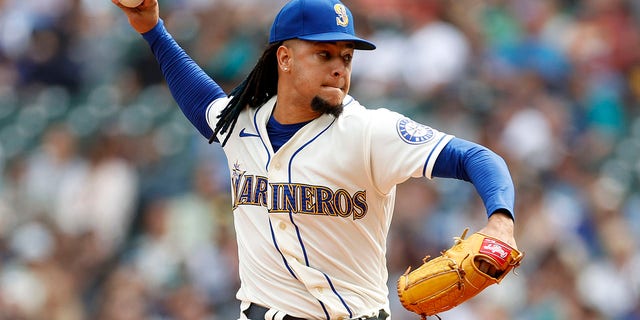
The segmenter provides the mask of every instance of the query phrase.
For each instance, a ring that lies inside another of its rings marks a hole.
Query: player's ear
[[[276,57],[278,65],[280,71],[288,72],[290,70],[291,56],[291,48],[285,45],[280,45],[282,46],[279,46],[276,53]]]

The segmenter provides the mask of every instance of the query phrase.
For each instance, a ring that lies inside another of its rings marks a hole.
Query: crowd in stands
[[[217,145],[209,145],[178,111],[146,42],[128,24],[124,15],[109,0],[0,0],[0,320],[135,320],[232,320],[239,316],[237,262],[226,159]],[[516,272],[467,303],[441,315],[443,319],[590,320],[640,320],[640,94],[640,2],[633,0],[344,0],[355,15],[357,33],[377,44],[376,51],[355,53],[351,94],[369,108],[386,107],[443,131],[490,147],[508,161],[516,187],[516,240],[527,256]],[[161,15],[174,38],[228,92],[247,75],[265,46],[272,19],[285,0],[160,0]],[[413,179],[399,185],[388,253],[390,299],[394,320],[409,320],[417,317],[403,309],[395,295],[395,280],[409,265],[418,266],[425,255],[433,255],[450,246],[466,226],[476,230],[484,225],[487,213],[471,184],[455,180]]]

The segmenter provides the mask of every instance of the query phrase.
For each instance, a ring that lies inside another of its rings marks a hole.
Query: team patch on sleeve
[[[426,143],[433,139],[434,135],[433,129],[425,125],[420,124],[410,119],[405,117],[398,120],[396,127],[397,127],[397,131],[402,140],[410,144],[421,144]]]

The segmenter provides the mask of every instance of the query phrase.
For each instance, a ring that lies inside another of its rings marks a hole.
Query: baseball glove
[[[435,259],[429,260],[429,256],[425,257],[420,267],[410,272],[411,267],[397,280],[397,292],[402,305],[408,310],[421,315],[423,320],[428,316],[432,316],[437,314],[448,310],[466,301],[476,295],[490,285],[500,282],[508,272],[517,267],[524,256],[520,251],[495,238],[479,233],[474,233],[467,240],[465,237],[469,229],[467,227],[461,237],[455,237],[455,244]],[[479,268],[480,264],[492,266],[488,268],[489,272],[485,272],[487,268]]]

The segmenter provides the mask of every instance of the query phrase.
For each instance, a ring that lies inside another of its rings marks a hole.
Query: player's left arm
[[[483,146],[460,138],[454,138],[445,146],[436,159],[432,173],[433,177],[453,178],[471,182],[483,201],[489,218],[486,226],[480,232],[497,238],[517,249],[514,233],[514,218],[515,188],[507,165],[503,158],[494,152]]]

